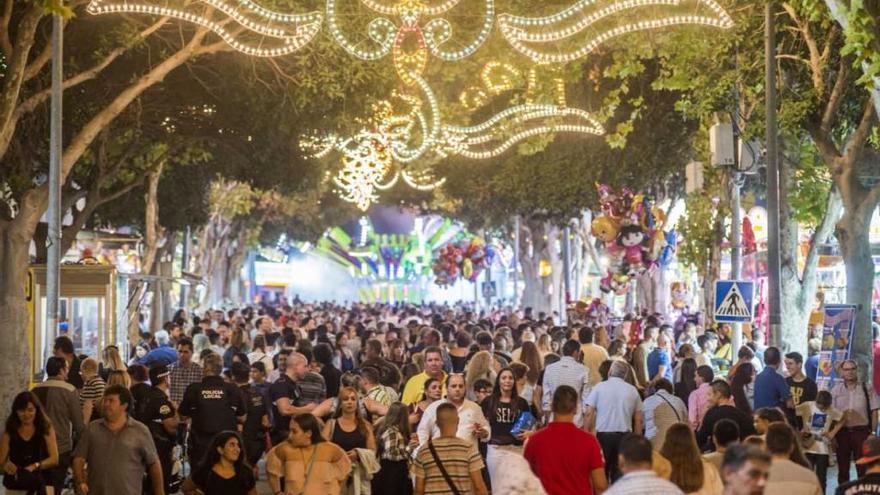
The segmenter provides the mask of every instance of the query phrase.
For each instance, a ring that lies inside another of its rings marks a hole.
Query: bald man
[[[328,399],[319,405],[314,403],[309,403],[300,407],[294,405],[302,393],[298,382],[304,378],[309,371],[307,358],[303,354],[293,351],[287,358],[284,373],[269,387],[269,395],[273,410],[273,424],[271,435],[273,446],[285,440],[289,434],[289,426],[291,417],[297,414],[306,413],[312,413],[319,417],[329,412],[329,408],[332,404],[332,400]]]

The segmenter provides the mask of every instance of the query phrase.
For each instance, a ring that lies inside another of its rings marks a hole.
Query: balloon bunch
[[[476,281],[481,272],[490,265],[495,255],[495,248],[491,245],[487,245],[482,238],[476,237],[469,240],[463,240],[456,243],[450,243],[440,248],[432,265],[432,269],[436,278],[435,283],[441,286],[453,285],[459,276],[470,281]]]
[[[591,227],[593,235],[604,243],[610,263],[606,276],[600,281],[600,289],[604,292],[627,293],[630,279],[658,265],[665,266],[672,261],[677,235],[671,230],[667,232],[662,229],[666,220],[664,211],[655,206],[651,197],[636,193],[626,188],[616,192],[610,186],[597,184],[599,198],[602,214],[593,220]]]

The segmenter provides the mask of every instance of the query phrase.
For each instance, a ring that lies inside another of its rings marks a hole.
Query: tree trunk
[[[809,320],[813,305],[817,288],[817,270],[820,246],[827,242],[840,215],[841,209],[841,198],[836,188],[832,187],[827,202],[824,216],[817,227],[808,252],[803,262],[804,267],[802,271],[798,268],[798,256],[800,252],[797,223],[788,201],[781,201],[780,206],[780,279],[781,339],[783,352],[799,352],[806,357],[809,332]],[[791,162],[795,157],[788,157],[780,160],[780,194],[782,198],[787,198],[793,186],[795,169]],[[795,145],[799,154],[799,146]]]
[[[28,323],[29,319],[25,290],[29,263],[28,254],[31,237],[34,227],[39,220],[42,210],[36,208],[33,201],[28,201],[27,195],[21,202],[22,207],[16,218],[10,221],[0,220],[0,343],[0,374],[3,378],[0,388],[0,409],[9,411],[14,396],[27,388],[30,378],[30,356]]]
[[[560,229],[546,220],[535,217],[524,217],[520,223],[522,230],[520,237],[520,255],[523,268],[523,280],[524,284],[523,299],[523,307],[532,307],[535,313],[557,311],[564,312],[558,301],[561,289],[562,271],[562,261],[556,246],[560,233]],[[550,276],[542,277],[540,273],[540,264],[542,260],[549,262],[551,267]]]
[[[878,203],[878,188],[872,190],[863,186],[857,174],[859,163],[843,168],[843,172],[835,177],[837,183],[840,187],[844,211],[843,215],[837,223],[836,234],[844,258],[847,283],[846,294],[848,303],[858,306],[852,349],[853,357],[859,363],[861,371],[870,374],[872,362],[872,337],[871,318],[872,298],[874,282],[874,268],[869,237],[869,227],[871,218]],[[862,156],[862,160],[877,160],[878,155],[866,151]]]
[[[147,186],[144,194],[145,208],[145,218],[144,253],[141,264],[141,274],[148,275],[152,273],[159,247],[159,238],[162,234],[158,219],[158,187],[164,166],[163,162],[155,170],[147,173]],[[141,301],[149,282],[137,284],[135,295],[129,299],[129,304],[127,309],[129,342],[139,342],[139,317]]]

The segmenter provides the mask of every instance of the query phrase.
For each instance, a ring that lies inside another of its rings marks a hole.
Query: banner
[[[838,367],[843,360],[850,359],[857,307],[853,305],[835,304],[824,305],[824,323],[822,339],[822,346],[819,355],[817,378],[816,382],[819,390],[829,390],[843,379],[838,376]]]

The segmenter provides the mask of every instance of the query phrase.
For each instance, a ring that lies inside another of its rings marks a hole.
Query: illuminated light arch
[[[498,21],[502,35],[516,50],[538,63],[565,63],[585,57],[601,45],[614,37],[637,31],[656,29],[677,25],[701,25],[725,29],[731,28],[733,24],[732,17],[714,0],[603,0],[580,0],[571,6],[555,14],[541,17],[525,17],[508,14],[499,14]],[[712,15],[676,14],[661,14],[659,18],[641,20],[601,30],[578,47],[567,51],[557,46],[582,33],[599,22],[625,12],[645,7],[668,7],[673,10],[677,8],[683,12],[685,5],[708,9]],[[531,45],[548,46],[553,52],[539,50]]]
[[[87,7],[87,11],[92,14],[127,13],[167,16],[195,24],[211,30],[233,48],[248,55],[260,57],[276,57],[296,52],[312,41],[319,31],[324,18],[320,12],[314,12],[303,14],[287,14],[269,10],[249,0],[240,0],[237,7],[222,0],[204,0],[204,3],[216,9],[246,29],[246,36],[236,35],[220,21],[208,18],[192,10],[156,5],[141,1],[117,3],[112,1],[92,0]],[[250,41],[247,36],[255,36],[254,40]]]

